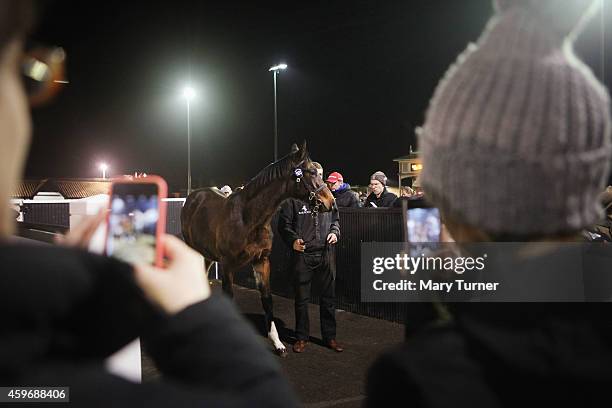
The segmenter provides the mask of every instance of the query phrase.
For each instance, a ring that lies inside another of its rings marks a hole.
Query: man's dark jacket
[[[284,242],[289,248],[293,248],[293,243],[296,239],[300,239],[304,240],[306,247],[305,252],[311,252],[322,251],[326,245],[326,240],[329,233],[334,233],[340,240],[340,232],[338,211],[335,205],[332,211],[324,212],[320,212],[317,217],[312,217],[311,209],[307,203],[303,201],[295,199],[287,199],[281,206],[281,210],[279,215],[278,230]]]
[[[70,407],[105,407],[261,406],[297,406],[297,401],[278,364],[230,302],[217,295],[170,316],[148,302],[134,280],[131,266],[118,261],[81,252],[53,247],[22,245],[0,245],[0,262],[2,266],[2,283],[0,291],[0,383],[6,386],[70,386]],[[141,337],[142,344],[162,375],[159,381],[136,384],[107,372],[104,367],[104,359],[137,337]]]
[[[377,198],[373,192],[369,194],[367,198],[365,203],[364,208],[373,208],[374,206],[370,204],[373,203],[378,207],[392,207],[393,204],[397,197],[396,195],[388,191],[385,186],[385,188],[381,194],[381,196]]]
[[[333,194],[336,200],[337,207],[349,207],[356,208],[360,207],[360,202],[358,197],[355,192],[352,191],[350,185],[344,182],[337,190],[333,191]]]

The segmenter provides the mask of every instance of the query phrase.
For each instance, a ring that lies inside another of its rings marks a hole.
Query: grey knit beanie
[[[380,182],[383,186],[386,186],[387,178],[385,174],[381,171],[377,171],[371,175],[370,180],[376,180]]]
[[[496,0],[496,12],[476,44],[469,45],[439,83],[429,106],[420,142],[423,165],[421,180],[424,190],[431,200],[455,220],[496,234],[537,235],[576,231],[595,222],[603,213],[597,199],[607,178],[612,154],[608,94],[586,65],[574,55],[571,43],[587,14],[593,10],[593,0]]]

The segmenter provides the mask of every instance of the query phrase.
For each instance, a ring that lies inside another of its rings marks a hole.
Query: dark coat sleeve
[[[373,194],[375,193],[370,193],[367,197],[364,206],[366,208],[374,208],[371,204],[374,200],[375,202],[376,196]]]
[[[262,341],[239,314],[233,304],[221,296],[214,296],[208,300],[191,306],[173,316],[153,331],[143,337],[143,344],[164,376],[176,382],[183,383],[200,391],[224,393],[230,393],[249,406],[257,405],[257,402],[265,401],[267,406],[296,406],[297,402],[291,389],[273,356],[264,346]]]
[[[408,372],[403,365],[402,357],[398,351],[388,352],[378,357],[375,362],[368,371],[366,383],[366,391],[367,397],[363,406],[366,408],[394,406],[398,406],[406,402],[396,398],[399,389],[405,395],[410,395],[411,404],[415,406],[423,406],[423,401],[418,389]]]
[[[6,334],[0,337],[0,376],[5,384],[60,386],[70,386],[70,406],[83,407],[252,406],[297,407],[296,398],[273,356],[264,346],[261,339],[241,317],[233,304],[222,298],[214,297],[189,307],[170,317],[149,304],[134,281],[131,266],[111,259],[52,247],[36,249],[14,247],[0,252],[0,259],[15,266],[4,273],[6,279],[15,283],[0,290],[1,309],[16,315],[14,320],[4,319]],[[103,359],[139,335],[144,346],[163,375],[160,381],[143,384],[135,384],[109,373],[103,366]]]
[[[25,376],[12,380],[10,384],[57,386],[70,386],[70,406],[91,408],[98,407],[131,407],[135,406],[160,407],[252,407],[256,406],[277,407],[298,407],[296,396],[281,371],[272,353],[265,348],[261,340],[241,317],[233,304],[220,296],[214,297],[191,306],[173,316],[164,318],[141,338],[142,344],[156,364],[162,375],[158,381],[137,384],[111,374],[98,362],[90,360],[53,359],[28,368]]]
[[[295,214],[295,208],[293,200],[286,200],[281,206],[278,223],[278,230],[282,238],[285,243],[289,248],[293,248],[293,243],[295,240],[300,238],[298,234],[295,230],[294,222]]]
[[[339,212],[338,207],[334,205],[331,212],[331,220],[330,229],[329,233],[333,233],[338,237],[336,238],[340,239],[340,231],[339,216]]]
[[[390,192],[388,192],[383,198],[382,203],[384,208],[385,207],[392,207],[397,197],[396,195]]]

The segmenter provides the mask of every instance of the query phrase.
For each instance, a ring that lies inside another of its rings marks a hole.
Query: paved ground
[[[360,407],[364,397],[364,384],[367,368],[382,351],[402,341],[404,334],[404,326],[398,324],[341,311],[337,311],[337,340],[347,348],[343,353],[337,353],[316,343],[320,340],[318,305],[311,305],[310,313],[312,336],[311,342],[304,353],[300,354],[293,353],[290,349],[293,342],[293,329],[294,325],[293,300],[274,296],[275,321],[281,337],[290,351],[286,358],[279,359],[287,376],[307,408],[319,408],[330,407],[339,408]],[[235,286],[235,300],[247,319],[251,321],[259,331],[263,333],[263,314],[257,291]],[[159,376],[150,360],[143,357],[143,381],[154,381]],[[216,285],[212,287],[216,292],[220,288]]]

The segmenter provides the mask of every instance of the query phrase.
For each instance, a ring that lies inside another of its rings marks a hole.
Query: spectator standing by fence
[[[343,176],[338,172],[332,172],[328,177],[326,181],[336,200],[337,207],[348,207],[357,208],[361,207],[359,197],[356,192],[352,191],[349,184],[344,182]]]
[[[396,199],[396,195],[388,191],[386,187],[387,179],[386,175],[381,171],[376,171],[370,178],[370,182],[369,186],[372,191],[367,198],[364,207],[369,208],[391,207]]]

